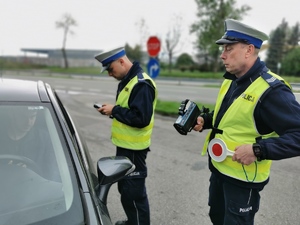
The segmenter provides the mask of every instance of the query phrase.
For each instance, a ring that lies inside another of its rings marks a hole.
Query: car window
[[[50,104],[41,104],[39,105],[31,104],[29,105],[0,105],[0,224],[29,224],[44,221],[57,221],[50,224],[79,224],[83,217],[82,207],[77,207],[81,204],[80,200],[79,191],[68,149],[57,121]]]

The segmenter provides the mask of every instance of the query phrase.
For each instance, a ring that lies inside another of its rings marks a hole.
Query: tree
[[[190,33],[195,33],[197,37],[197,42],[196,40],[195,46],[198,50],[198,55],[207,59],[211,60],[215,72],[218,70],[220,59],[219,60],[220,52],[219,46],[215,44],[215,41],[219,39],[224,33],[224,20],[228,18],[240,20],[242,17],[242,15],[246,15],[246,12],[252,8],[250,6],[244,5],[239,8],[233,8],[237,1],[233,0],[195,0],[198,9],[197,16],[199,20],[192,24],[190,29]]]
[[[166,44],[165,49],[167,53],[168,57],[168,69],[171,74],[172,67],[172,63],[173,57],[175,53],[175,49],[177,46],[179,42],[181,35],[181,31],[182,31],[181,27],[182,21],[182,17],[178,16],[175,16],[174,23],[174,24],[171,28],[167,33],[166,35],[165,44]]]
[[[77,22],[73,18],[71,15],[66,13],[62,16],[61,20],[57,21],[56,22],[56,28],[62,28],[63,30],[63,38],[62,53],[64,60],[66,70],[68,67],[68,62],[66,53],[65,49],[67,40],[67,36],[69,33],[72,34],[74,33],[71,29],[72,26],[77,26]]]
[[[300,26],[298,21],[290,30],[290,34],[288,38],[287,45],[287,49],[286,53],[283,57],[282,62],[282,70],[285,74],[290,75],[296,76],[300,76],[300,50],[299,46],[300,36]]]
[[[148,26],[147,26],[144,18],[140,18],[142,19],[135,23],[135,24],[137,27],[140,34],[140,45],[141,51],[143,50],[143,46],[146,46],[147,39],[149,38]]]
[[[287,36],[288,26],[287,22],[283,19],[281,24],[273,31],[271,33],[269,41],[269,47],[267,53],[266,64],[269,69],[275,72],[277,72],[278,66],[280,62],[281,64],[284,55],[287,51]]]
[[[285,55],[282,61],[282,71],[283,71],[285,75],[296,76],[300,77],[300,48],[294,48]]]
[[[192,58],[189,54],[185,53],[183,53],[177,58],[176,65],[177,67],[184,66],[191,66],[195,64]]]
[[[137,45],[133,48],[128,45],[130,44],[126,44],[125,47],[126,54],[131,61],[138,61],[142,63],[142,53],[141,46],[139,45]]]
[[[289,38],[288,39],[288,45],[290,45],[291,49],[295,49],[294,48],[299,46],[300,36],[300,27],[299,22],[297,22],[294,27],[291,28],[291,33]]]
[[[176,67],[182,71],[189,70],[194,70],[195,68],[194,66],[195,64],[192,58],[189,54],[185,53],[182,53],[177,59],[176,63]]]

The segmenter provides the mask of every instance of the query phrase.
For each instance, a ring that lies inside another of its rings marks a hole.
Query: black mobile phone
[[[102,105],[97,103],[95,103],[94,105],[94,109],[95,107],[97,109],[102,107]]]

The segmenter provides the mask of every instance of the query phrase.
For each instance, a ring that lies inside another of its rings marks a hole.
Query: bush
[[[296,48],[287,53],[282,62],[282,71],[283,73],[291,75],[300,77],[300,49],[298,48]]]

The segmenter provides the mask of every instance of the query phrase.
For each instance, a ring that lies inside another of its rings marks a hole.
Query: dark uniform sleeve
[[[261,146],[264,154],[262,158],[274,160],[277,160],[294,157],[300,155],[300,106],[290,89],[284,84],[272,89],[262,97],[262,101],[258,105],[255,110],[255,119],[257,126],[259,132],[263,134],[269,133],[274,130],[279,136],[279,137],[260,140],[258,142]]]
[[[213,116],[214,111],[211,112],[205,113],[204,113],[199,116],[202,116],[204,120],[204,124],[203,129],[210,129],[212,128],[212,124]]]
[[[155,90],[153,86],[146,81],[140,82],[136,84],[132,91],[131,95],[128,101],[129,109],[118,106],[114,106],[112,113],[113,117],[122,123],[134,127],[141,128],[146,127],[150,123],[153,112],[153,102],[155,98]]]

